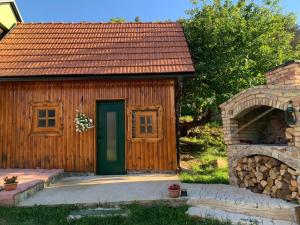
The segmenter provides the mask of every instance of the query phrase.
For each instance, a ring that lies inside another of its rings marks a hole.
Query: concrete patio
[[[275,224],[286,225],[295,224],[295,205],[282,200],[270,198],[268,195],[256,194],[248,190],[229,185],[213,184],[188,184],[180,183],[177,175],[152,174],[146,175],[103,176],[66,177],[53,184],[30,198],[20,203],[19,206],[47,205],[74,204],[93,205],[109,203],[110,204],[131,203],[136,201],[140,203],[165,200],[170,201],[167,189],[170,184],[177,183],[188,190],[188,198],[178,198],[192,207],[186,212],[192,216],[197,216],[202,217],[206,214],[214,218],[223,220],[250,221],[242,224],[251,224],[252,219],[260,221],[258,224]]]
[[[86,204],[109,203],[124,202],[157,200],[168,199],[167,192],[168,186],[173,183],[179,183],[178,175],[152,174],[148,175],[137,175],[115,176],[93,176],[71,177],[66,177],[54,184],[46,188],[29,199],[20,203],[19,206],[30,206],[38,204],[46,205],[67,204]]]

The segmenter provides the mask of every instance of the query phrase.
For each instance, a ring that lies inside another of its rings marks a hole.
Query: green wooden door
[[[124,101],[102,101],[97,103],[97,174],[125,174],[125,124]]]

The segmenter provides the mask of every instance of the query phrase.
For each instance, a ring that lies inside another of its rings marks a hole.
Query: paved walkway
[[[208,184],[197,184],[195,185],[188,185],[188,190],[190,190],[190,197],[187,203],[190,207],[187,213],[191,216],[204,217],[210,217],[216,219],[225,221],[229,220],[235,223],[245,224],[270,225],[296,225],[295,205],[279,199],[271,198],[267,195],[261,194],[256,194],[247,189],[239,188],[235,186],[228,185]]]
[[[248,189],[242,188],[235,186],[230,185],[214,184],[184,184],[184,187],[188,188],[190,193],[190,202],[195,201],[199,199],[213,200],[222,201],[226,203],[231,203],[237,205],[247,205],[256,208],[260,207],[265,208],[288,208],[293,207],[296,205],[283,200],[272,198],[270,196],[262,194],[257,194],[252,192]]]

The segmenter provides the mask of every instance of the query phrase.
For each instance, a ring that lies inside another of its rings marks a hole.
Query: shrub
[[[200,145],[202,149],[203,150],[209,152],[213,155],[220,156],[226,156],[226,146],[224,142],[224,137],[222,127],[221,125],[215,122],[214,122],[193,128],[188,131],[188,138],[184,138],[181,140],[186,141],[188,141],[196,143]]]

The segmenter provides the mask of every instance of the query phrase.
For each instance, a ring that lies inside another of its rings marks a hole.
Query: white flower
[[[87,117],[85,114],[81,113],[77,110],[76,109],[77,115],[75,119],[74,119],[76,130],[76,132],[80,132],[79,133],[87,130],[91,128],[93,128],[93,120]]]

